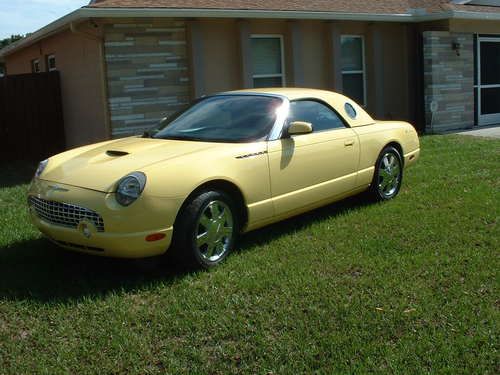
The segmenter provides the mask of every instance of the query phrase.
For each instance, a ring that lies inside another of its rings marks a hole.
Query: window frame
[[[286,87],[285,61],[284,48],[284,36],[280,34],[250,34],[250,43],[254,39],[280,39],[281,68],[281,74],[254,74],[254,68],[252,65],[252,87],[255,88],[255,79],[264,78],[281,78],[282,82],[281,87]],[[253,55],[253,51],[251,48],[251,52]]]
[[[295,102],[300,102],[304,101],[315,102],[322,105],[335,114],[340,120],[344,126],[343,128],[339,127],[335,128],[320,130],[318,131],[314,129],[314,123],[313,126],[313,132],[309,134],[316,134],[351,128],[345,118],[337,112],[334,108],[324,101],[318,98],[311,97],[309,98],[302,98],[290,100],[290,105]],[[285,127],[287,130],[290,124],[289,113],[285,121]],[[308,135],[307,133],[303,135]]]
[[[367,90],[366,69],[366,65],[365,42],[365,36],[358,34],[341,34],[341,45],[343,40],[350,38],[356,38],[361,40],[362,62],[362,70],[348,70],[344,71],[343,67],[341,67],[342,80],[344,79],[344,75],[362,74],[363,80],[363,103],[359,103],[363,108],[367,108]]]
[[[47,72],[57,71],[57,64],[55,54],[50,54],[46,56],[46,64]],[[54,68],[51,68],[50,65],[50,59],[53,59],[54,61]]]
[[[40,59],[38,58],[31,60],[31,65],[32,73],[37,74],[42,72],[41,66],[40,63]],[[35,63],[38,67],[38,71],[35,67]]]

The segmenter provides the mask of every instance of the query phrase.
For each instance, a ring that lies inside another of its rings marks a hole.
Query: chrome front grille
[[[53,201],[46,200],[32,196],[28,197],[29,204],[40,218],[52,224],[70,228],[77,228],[80,222],[85,219],[93,223],[98,232],[104,232],[104,223],[102,217],[94,211],[86,208],[75,205]]]

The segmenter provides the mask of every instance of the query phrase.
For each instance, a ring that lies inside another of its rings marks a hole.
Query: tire
[[[175,257],[185,262],[189,267],[209,269],[216,266],[222,262],[233,249],[239,229],[239,220],[237,207],[230,195],[222,191],[204,191],[193,198],[183,206],[174,226],[173,243],[173,249]]]
[[[402,158],[398,150],[395,147],[389,146],[382,150],[376,162],[374,176],[369,191],[371,198],[377,201],[384,201],[392,199],[399,193],[403,178],[403,165]]]

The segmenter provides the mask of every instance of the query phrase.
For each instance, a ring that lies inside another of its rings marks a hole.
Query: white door
[[[477,45],[478,67],[477,77],[478,89],[478,103],[477,107],[478,113],[478,125],[483,125],[500,124],[500,38],[490,37],[479,37]]]

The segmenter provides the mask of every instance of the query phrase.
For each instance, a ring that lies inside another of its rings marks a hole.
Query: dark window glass
[[[496,84],[500,84],[500,42],[481,42],[480,45],[481,71],[481,84],[484,85]]]
[[[47,56],[47,71],[53,71],[57,69],[56,64],[56,59],[54,55],[51,55]]]
[[[35,73],[39,73],[41,72],[40,63],[38,59],[34,60],[32,60],[32,72]]]
[[[314,133],[315,132],[341,128],[346,128],[343,122],[335,112],[323,104],[316,101],[303,100],[301,101],[292,101],[290,104],[290,112],[288,122],[300,121],[312,123]]]
[[[483,88],[481,91],[481,114],[485,115],[488,114],[493,114],[500,113],[500,88]]]
[[[355,119],[357,115],[357,113],[353,106],[349,103],[345,103],[344,107],[346,112],[350,118]]]
[[[223,95],[210,97],[194,103],[185,111],[173,118],[163,122],[153,138],[222,142],[249,142],[268,139],[267,138],[276,120],[276,111],[282,104],[282,99],[273,97],[250,95]]]
[[[342,71],[364,71],[363,54],[363,39],[359,37],[353,37],[343,36],[341,40],[341,57]]]
[[[364,85],[363,74],[362,73],[358,74],[343,74],[343,94],[351,98],[359,104],[364,104]]]
[[[255,75],[282,74],[281,38],[268,37],[264,38],[253,37],[251,40],[252,53],[253,73]]]
[[[283,86],[282,77],[267,77],[263,78],[254,78],[254,87],[256,88],[277,87],[281,87]]]

